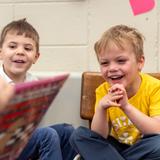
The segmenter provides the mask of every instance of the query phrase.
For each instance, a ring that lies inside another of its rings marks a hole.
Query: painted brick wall
[[[6,24],[12,20],[26,17],[29,22],[36,28],[40,35],[40,46],[41,56],[37,64],[33,66],[32,71],[59,71],[80,72],[86,70],[98,70],[98,64],[94,53],[93,46],[94,43],[106,29],[112,25],[119,24],[127,24],[138,28],[146,37],[145,46],[146,63],[143,71],[152,72],[160,71],[159,53],[160,39],[159,40],[160,32],[159,34],[160,27],[159,23],[160,15],[160,1],[157,1],[155,8],[151,11],[141,15],[135,16],[134,17],[129,4],[129,0],[125,0],[121,1],[117,0],[0,0],[0,29]]]

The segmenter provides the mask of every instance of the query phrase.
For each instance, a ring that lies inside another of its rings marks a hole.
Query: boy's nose
[[[17,47],[16,54],[20,55],[24,55],[24,49],[21,47],[19,47],[18,49]]]
[[[109,71],[112,72],[119,70],[118,69],[117,65],[115,64],[111,64],[109,67]]]

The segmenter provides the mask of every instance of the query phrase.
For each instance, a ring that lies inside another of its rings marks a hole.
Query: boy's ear
[[[138,70],[141,71],[142,70],[144,66],[145,58],[146,57],[142,56],[138,59]]]
[[[33,63],[34,65],[38,59],[40,55],[40,53],[37,53],[35,56]]]

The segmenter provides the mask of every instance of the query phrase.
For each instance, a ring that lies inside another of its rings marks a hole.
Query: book
[[[62,87],[67,78],[68,78],[69,74],[64,74],[56,76],[49,78],[41,79],[39,80],[21,83],[15,85],[15,90],[13,98],[10,101],[7,106],[3,108],[3,109],[0,113],[0,160],[16,160],[24,148],[32,134],[39,124],[42,118],[45,114],[51,104]]]

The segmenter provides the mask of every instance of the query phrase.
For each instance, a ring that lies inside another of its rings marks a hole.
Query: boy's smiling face
[[[26,73],[32,65],[33,64],[36,62],[39,56],[39,53],[37,53],[37,50],[35,41],[31,38],[25,36],[25,34],[21,35],[17,35],[16,32],[8,32],[5,37],[4,42],[0,51],[0,56],[3,62],[3,66],[6,73],[10,78],[14,78],[16,76],[24,76],[25,78]]]
[[[117,83],[122,84],[123,84],[127,91],[131,91],[132,89],[133,93],[139,86],[141,80],[140,79],[139,73],[142,69],[144,64],[144,57],[137,59],[130,44],[126,44],[125,49],[123,49],[123,50],[119,48],[114,44],[113,43],[111,47],[107,49],[102,51],[98,56],[98,58],[100,65],[101,72],[106,81],[111,85],[113,85]]]

